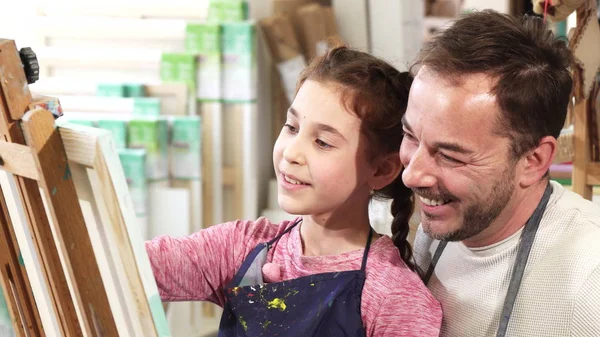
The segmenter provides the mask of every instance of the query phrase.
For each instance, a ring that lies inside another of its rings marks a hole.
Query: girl
[[[159,237],[149,242],[146,247],[163,301],[207,300],[225,307],[218,336],[438,336],[441,323],[441,308],[414,271],[411,248],[406,240],[413,206],[412,191],[403,185],[400,175],[401,167],[398,153],[402,137],[401,119],[406,107],[411,80],[408,73],[400,73],[387,63],[367,54],[340,47],[314,60],[301,75],[296,96],[287,114],[287,120],[274,146],[273,159],[278,182],[279,206],[289,214],[303,214],[295,220],[274,224],[263,218],[253,221],[237,221],[211,227],[184,238]],[[369,224],[368,205],[372,197],[393,198],[392,238],[375,233]]]

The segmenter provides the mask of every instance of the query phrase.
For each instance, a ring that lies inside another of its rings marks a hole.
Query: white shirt
[[[600,207],[574,193],[567,190],[557,183],[551,182],[553,191],[544,214],[533,245],[508,327],[507,336],[600,336]],[[522,230],[504,240],[487,247],[469,248],[460,242],[449,242],[442,254],[428,285],[433,294],[441,303],[444,314],[441,336],[470,337],[495,336],[517,251]],[[419,228],[414,246],[415,258],[422,270],[426,271],[439,242],[430,238]]]

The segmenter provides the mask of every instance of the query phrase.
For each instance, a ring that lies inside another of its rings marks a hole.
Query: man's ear
[[[375,173],[371,179],[371,187],[375,190],[381,189],[390,184],[396,179],[402,170],[402,166],[398,152],[394,152],[384,156],[379,159],[376,169]]]
[[[545,136],[540,141],[537,147],[528,153],[524,158],[520,180],[520,184],[525,187],[530,186],[538,182],[546,175],[555,156],[558,147],[556,138],[549,136]]]

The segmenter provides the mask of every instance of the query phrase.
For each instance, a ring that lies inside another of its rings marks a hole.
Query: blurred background
[[[221,222],[265,216],[275,222],[292,217],[279,209],[271,156],[273,144],[285,120],[285,113],[293,97],[297,76],[311,58],[325,52],[335,40],[386,59],[400,70],[406,70],[424,42],[449,25],[461,13],[488,8],[517,15],[535,14],[530,0],[135,0],[123,1],[40,0],[4,3],[0,13],[0,38],[15,40],[18,48],[33,47],[40,64],[40,80],[30,86],[31,92],[59,98],[65,114],[59,121],[77,123],[111,130],[136,208],[141,236],[147,239],[163,234],[182,236]],[[206,336],[216,331],[220,315],[217,307],[208,304],[174,303],[165,306],[173,336]],[[572,159],[571,138],[572,128],[570,118],[565,125],[564,156],[553,166],[552,177],[567,186],[571,185]],[[370,213],[374,227],[381,233],[389,233],[389,205],[384,202],[373,202]],[[574,13],[564,21],[551,24],[555,33],[565,38],[577,20]],[[417,211],[413,219],[413,233],[419,221]],[[0,337],[3,322],[0,316]]]

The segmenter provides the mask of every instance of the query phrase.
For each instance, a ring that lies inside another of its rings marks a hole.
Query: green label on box
[[[127,120],[109,119],[97,120],[98,128],[109,130],[112,134],[116,149],[127,148]]]
[[[173,122],[171,146],[171,173],[174,179],[199,179],[201,171],[201,120],[199,116],[186,116],[182,117],[174,117]]]
[[[133,114],[137,116],[159,116],[161,113],[161,102],[159,98],[151,97],[139,97],[134,99],[134,105]]]
[[[98,84],[96,92],[97,96],[110,97],[125,97],[125,87],[121,84],[117,84],[101,83],[103,84]]]
[[[194,54],[208,55],[215,54],[220,54],[221,50],[221,45],[220,36],[221,28],[219,24],[212,23],[191,23],[186,26],[186,33],[185,40],[186,52]]]
[[[243,21],[248,19],[248,2],[243,0],[211,0],[209,5],[208,18],[209,21],[225,22],[236,21]]]
[[[145,88],[143,84],[126,84],[124,85],[125,93],[125,97],[145,97],[146,93]]]
[[[199,23],[201,24],[189,24],[186,28],[186,48],[187,52],[197,54],[197,78],[196,83],[197,89],[196,96],[201,99],[221,99],[221,26],[218,24]]]
[[[233,100],[250,101],[256,99],[256,78],[255,35],[255,25],[250,22],[223,23],[222,43],[223,45],[223,94],[223,99],[228,100]]]
[[[161,59],[160,74],[162,82],[182,82],[188,85],[189,88],[196,88],[196,58],[194,54],[180,53],[163,53]]]
[[[148,192],[146,164],[147,158],[146,151],[142,149],[118,149],[120,159],[129,189],[130,194],[132,198],[136,215],[143,216],[147,214],[148,210]]]
[[[167,120],[161,117],[135,117],[129,123],[129,148],[145,149],[147,153],[147,175],[149,179],[156,180],[168,178],[168,127]]]
[[[234,54],[238,55],[245,54],[253,54],[255,50],[255,25],[251,22],[231,22],[223,24],[222,41],[224,54]]]
[[[91,119],[79,118],[67,118],[65,121],[69,123],[91,127],[96,127],[96,121],[90,118]]]

